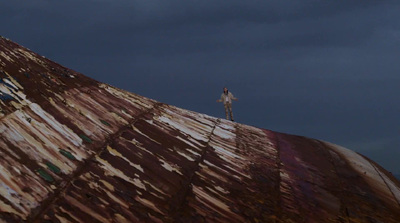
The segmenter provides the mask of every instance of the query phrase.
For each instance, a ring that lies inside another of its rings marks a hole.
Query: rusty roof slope
[[[0,222],[305,222],[380,222],[391,223],[400,222],[400,184],[391,174],[369,159],[349,150],[327,142],[274,132],[228,121],[189,111],[155,101],[96,81],[38,55],[23,47],[4,38],[0,39]]]

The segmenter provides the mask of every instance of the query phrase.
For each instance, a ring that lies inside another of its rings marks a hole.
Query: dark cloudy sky
[[[0,34],[63,65],[103,82],[176,106],[218,117],[224,117],[223,105],[216,103],[224,85],[240,100],[234,104],[235,120],[239,122],[276,131],[306,136],[336,143],[370,157],[394,173],[400,173],[399,101],[400,71],[400,1],[345,1],[277,0],[273,1],[229,0],[76,0],[62,1],[40,0],[31,1],[14,0],[0,2]]]

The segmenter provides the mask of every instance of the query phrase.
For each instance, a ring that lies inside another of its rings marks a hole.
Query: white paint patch
[[[114,149],[109,146],[107,146],[107,149],[110,153],[111,154],[120,158],[124,160],[129,163],[129,165],[140,171],[144,173],[144,171],[142,167],[138,164],[133,163],[129,160],[116,150]]]
[[[61,212],[62,213],[63,213],[67,215],[73,219],[77,222],[81,222],[81,220],[79,220],[79,219],[75,217],[73,213],[69,212],[66,210],[61,206],[59,207]]]
[[[135,200],[147,207],[163,215],[165,214],[160,210],[160,209],[155,206],[155,204],[148,200],[144,198],[142,198],[138,196],[137,197],[136,195]]]
[[[68,138],[70,142],[76,146],[81,146],[83,141],[81,138],[70,129],[64,125],[63,125],[57,121],[56,121],[54,117],[50,115],[41,108],[38,104],[34,103],[33,103],[28,106],[31,108],[32,112],[33,111],[44,120],[53,128],[59,133]]]
[[[150,99],[144,98],[145,97],[141,98],[143,100],[139,100],[139,98],[135,95],[132,93],[126,91],[113,89],[115,88],[113,87],[108,85],[102,84],[100,84],[99,87],[104,89],[105,90],[109,93],[117,97],[118,98],[122,99],[127,102],[138,108],[143,107],[149,109],[151,109],[152,108],[155,101]]]
[[[237,165],[235,166],[239,169],[235,169],[231,166],[225,165],[223,166],[239,174],[240,175],[249,179],[251,179],[251,176],[247,174],[244,173],[245,169],[244,169],[240,167],[244,167],[244,165],[240,166],[241,165]],[[241,177],[235,176],[237,178],[241,180],[244,180],[240,178]]]
[[[178,167],[174,167],[162,159],[158,160],[163,163],[161,165],[166,169],[171,172],[175,172],[174,171],[183,176],[183,174],[179,171]],[[178,165],[173,165],[176,166]]]
[[[14,93],[12,92],[11,91],[8,87],[3,84],[0,84],[0,90],[3,94],[4,93],[11,95]]]
[[[171,195],[167,194],[161,190],[157,187],[153,186],[150,182],[146,181],[144,181],[145,184],[149,186],[156,191],[164,196],[169,197],[171,197]]]
[[[22,179],[13,175],[7,168],[0,164],[0,178],[4,180],[5,183],[1,183],[0,188],[0,195],[6,199],[15,206],[9,208],[8,212],[12,213],[16,211],[22,215],[27,216],[32,208],[38,207],[38,202],[34,202],[43,198],[49,191],[45,188],[38,184],[31,176],[36,177],[34,173],[30,170],[24,170],[26,178]],[[18,182],[22,180],[30,182],[30,187],[33,191],[29,193],[24,192],[19,184]]]
[[[190,149],[191,148],[186,148],[186,152],[187,151],[191,153],[196,156],[200,157],[201,155],[201,154],[197,152]]]
[[[165,105],[164,108],[166,109],[164,109],[166,113],[175,117],[179,117],[186,120],[187,121],[192,123],[191,125],[197,126],[200,129],[208,132],[211,131],[212,127],[216,121],[216,118],[209,116],[205,114],[202,114],[184,109],[169,105]],[[186,116],[182,116],[182,114],[185,114]],[[190,118],[186,117],[187,116],[191,117]]]
[[[216,197],[209,194],[200,187],[197,186],[192,184],[193,192],[198,200],[205,205],[211,209],[216,211],[223,216],[227,217],[226,216],[225,213],[228,213],[232,215],[237,215],[230,210],[229,206],[222,201],[217,198]],[[220,211],[222,210],[223,212]]]
[[[5,198],[9,200],[13,199],[12,198],[12,197],[16,197],[20,195],[15,191],[12,189],[7,185],[2,182],[0,182],[0,189],[1,191],[5,191],[5,193],[1,193],[2,195],[5,194]]]
[[[26,220],[26,218],[28,215],[28,213],[23,213],[19,210],[16,210],[11,206],[5,203],[1,200],[0,201],[0,205],[2,212],[7,213],[15,214],[16,215],[20,217],[24,220]]]
[[[183,137],[177,136],[176,138],[184,142],[194,148],[198,148],[198,146],[202,146],[198,141],[192,140],[193,141],[197,144],[199,145],[197,146],[196,146],[187,140],[182,138]]]
[[[215,186],[214,188],[216,188],[214,189],[226,195],[230,193],[231,192],[227,191],[223,188],[219,186]]]
[[[58,148],[74,147],[69,143],[55,131],[50,129],[48,125],[34,121],[29,124],[26,120],[24,113],[20,110],[19,110],[7,116],[0,125],[0,131],[2,135],[8,138],[12,138],[11,143],[17,147],[22,148],[26,148],[25,153],[33,159],[37,160],[38,162],[42,162],[43,159],[51,162],[55,165],[62,169],[63,172],[67,174],[71,172],[76,167],[74,163],[69,161],[65,162],[66,158],[58,152]],[[76,150],[82,152],[81,157],[74,156],[79,160],[86,156],[83,150]]]
[[[208,179],[210,178],[204,175],[206,174],[212,176],[224,182],[228,182],[229,180],[224,176],[229,176],[230,174],[229,172],[216,166],[213,164],[207,161],[204,162],[206,165],[201,164],[199,165],[202,169],[200,173],[198,174],[204,177],[204,179]],[[223,175],[220,174],[209,168],[209,167],[213,167],[218,170],[218,171],[223,173]]]
[[[228,157],[232,159],[234,159],[245,160],[245,159],[238,155],[237,155],[234,153],[228,150],[216,145],[213,145],[212,148],[214,148],[217,153],[223,156]]]
[[[17,89],[19,88],[12,83],[12,82],[7,79],[3,79],[3,81],[10,85],[15,89]]]
[[[6,54],[4,53],[6,52],[1,51],[0,53],[0,57],[1,55],[2,57],[10,62],[14,62],[14,61],[11,57]]]
[[[146,188],[145,186],[140,179],[136,178],[133,179],[127,176],[120,170],[114,167],[109,163],[106,160],[102,159],[98,156],[96,156],[96,160],[100,163],[101,163],[100,167],[105,171],[105,175],[116,176],[132,184],[141,189],[146,190]]]
[[[178,151],[176,152],[190,161],[194,161],[196,160],[186,154],[182,152]]]
[[[158,120],[165,123],[178,130],[186,135],[188,135],[191,137],[204,142],[208,141],[208,137],[204,135],[200,134],[196,131],[194,131],[186,126],[185,123],[183,123],[178,120],[171,120],[170,118],[163,116],[159,117],[158,116]]]
[[[227,124],[229,123],[223,124],[221,123],[220,125],[219,123],[219,127],[224,128],[222,129],[234,131],[236,130],[234,126],[231,124]]]
[[[216,128],[214,130],[213,134],[224,139],[234,139],[236,135],[235,134],[235,133],[228,131],[223,129],[218,126],[216,126]]]
[[[44,65],[43,61],[28,51],[25,50],[21,48],[18,48],[17,51],[19,51],[21,55],[25,57],[26,61],[28,61],[28,59],[29,59],[36,62],[37,63],[41,65]]]
[[[132,116],[123,109],[122,108],[121,113],[122,113],[127,116],[128,116],[129,119],[132,119],[134,117]]]

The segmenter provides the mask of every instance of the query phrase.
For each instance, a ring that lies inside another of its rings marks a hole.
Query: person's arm
[[[231,99],[237,101],[238,101],[238,98],[234,97],[234,96],[231,92]]]
[[[221,98],[216,101],[218,102],[222,102],[223,100],[222,96],[221,94]]]

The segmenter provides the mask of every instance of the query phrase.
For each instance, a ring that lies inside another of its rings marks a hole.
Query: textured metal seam
[[[282,181],[280,173],[282,165],[282,163],[280,157],[280,142],[278,138],[277,133],[274,132],[273,134],[275,138],[276,142],[276,146],[277,154],[276,161],[278,169],[278,183],[276,187],[277,187],[278,195],[279,196],[278,203],[276,209],[279,213],[279,219],[282,219],[282,212],[280,207],[282,206],[282,195],[280,189],[281,181]]]
[[[186,186],[186,188],[184,192],[184,195],[182,199],[179,203],[177,210],[180,210],[182,207],[185,201],[190,188],[190,186],[192,182],[194,177],[199,169],[199,165],[204,161],[205,156],[207,152],[207,150],[210,146],[209,144],[211,140],[211,138],[216,127],[220,122],[220,119],[217,119],[208,137],[208,141],[206,143],[203,151],[199,160],[196,162],[197,168],[190,177]],[[176,217],[174,217],[174,220],[177,221]]]
[[[30,221],[33,222],[39,222],[40,218],[51,205],[57,201],[60,197],[63,191],[64,191],[70,186],[73,181],[79,177],[83,173],[89,162],[87,161],[91,160],[97,155],[101,154],[106,148],[110,140],[111,141],[117,137],[129,126],[133,124],[138,121],[141,117],[149,113],[153,110],[158,108],[162,103],[156,103],[152,107],[141,113],[136,117],[133,117],[130,121],[128,125],[124,125],[116,132],[110,136],[109,136],[107,141],[105,143],[98,147],[98,151],[96,152],[87,159],[86,159],[84,163],[75,170],[74,174],[73,174],[68,182],[53,194],[55,195],[46,200],[43,201],[48,204],[47,205],[46,207],[40,209],[40,210],[36,215],[32,216],[31,217]]]
[[[326,151],[328,158],[329,156],[329,160],[331,163],[337,176],[338,176],[338,181],[340,185],[341,188],[345,188],[343,186],[342,180],[340,178],[332,156],[329,152],[328,150],[324,150],[325,153]],[[346,212],[345,213],[346,215],[345,216],[346,218],[348,223],[350,223],[350,221],[348,213],[348,209],[347,207],[341,199],[341,205],[343,205],[345,209]],[[326,145],[321,141],[320,140],[316,140],[318,143],[325,147]],[[340,193],[344,194],[344,197],[347,197],[345,193],[346,193],[345,190],[342,190]]]

